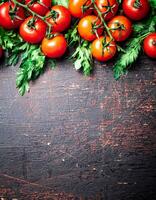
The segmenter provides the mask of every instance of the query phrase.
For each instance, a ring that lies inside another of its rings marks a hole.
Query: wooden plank
[[[142,56],[140,60],[129,74],[118,81],[114,80],[111,69],[112,64],[110,62],[107,66],[96,63],[96,67],[94,73],[91,77],[84,77],[82,74],[75,71],[70,63],[66,61],[59,62],[58,67],[54,71],[49,70],[35,82],[31,84],[31,91],[23,97],[19,96],[15,87],[15,75],[17,71],[17,67],[5,68],[1,65],[0,72],[0,184],[0,197],[7,199],[35,200],[52,199],[86,199],[93,200],[97,199],[108,200],[143,200],[145,199],[152,200],[156,199],[156,195],[154,183],[156,180],[156,112],[156,62],[148,59]]]

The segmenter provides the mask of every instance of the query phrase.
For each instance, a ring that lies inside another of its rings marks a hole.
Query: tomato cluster
[[[63,6],[59,5],[51,6],[51,0],[39,0],[34,1],[30,0],[25,0],[24,5],[20,0],[16,1],[12,0],[1,4],[0,7],[0,26],[8,30],[15,29],[19,30],[20,36],[27,42],[32,44],[36,44],[41,43],[41,47],[42,51],[47,57],[52,58],[58,58],[62,56],[65,52],[67,48],[67,43],[65,38],[62,32],[66,31],[70,27],[71,19],[71,15],[69,10]],[[2,49],[0,49],[0,56],[2,56]]]
[[[117,42],[122,42],[126,40],[131,34],[133,30],[132,25],[132,21],[137,21],[142,19],[147,16],[150,9],[149,5],[148,0],[124,0],[122,6],[123,14],[117,14],[119,6],[117,0],[95,0],[93,5],[90,0],[69,0],[69,9],[71,13],[75,17],[80,19],[78,25],[78,31],[80,36],[85,40],[92,42],[91,47],[92,56],[96,59],[100,61],[106,61],[112,58],[116,54],[117,48]],[[156,57],[156,50],[155,52],[156,45],[156,41],[153,35],[151,35],[150,38],[154,38],[154,42],[151,42],[149,47],[149,43],[145,39],[144,45],[144,49],[146,54],[152,57]]]
[[[117,51],[117,43],[127,40],[133,31],[132,25],[133,21],[137,21],[146,17],[149,12],[150,8],[148,0],[123,0],[122,7],[123,12],[119,14],[119,5],[117,0],[69,0],[69,8],[59,5],[51,5],[51,0],[10,0],[0,5],[0,26],[6,29],[18,29],[21,37],[27,42],[33,44],[41,43],[41,50],[48,58],[60,58],[65,52],[68,45],[63,34],[70,26],[72,18],[79,18],[78,27],[78,32],[81,38],[90,42],[91,42],[91,53],[94,58],[100,61],[106,61],[114,57]],[[146,37],[143,46],[144,50],[147,55],[153,58],[156,58],[156,32]],[[0,48],[0,58],[2,55],[2,48]]]

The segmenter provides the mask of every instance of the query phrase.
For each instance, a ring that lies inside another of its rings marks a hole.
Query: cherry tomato
[[[81,18],[85,16],[90,15],[92,12],[92,7],[90,6],[91,4],[91,0],[69,0],[69,9],[71,13],[71,15],[75,17],[76,18]]]
[[[58,5],[51,7],[51,11],[47,12],[46,17],[47,15],[47,20],[52,26],[52,31],[55,32],[62,32],[67,29],[69,28],[71,21],[71,15],[68,9],[63,6],[59,5]]]
[[[114,41],[111,41],[110,37],[106,36],[107,37],[102,36],[101,37],[94,40],[91,45],[91,52],[94,58],[98,60],[99,61],[107,61],[114,57],[115,53],[116,55],[116,49],[117,51],[116,45]]]
[[[124,0],[122,5],[123,9],[124,12],[126,16],[135,21],[140,20],[147,16],[148,13],[150,8],[148,0]]]
[[[114,17],[118,10],[119,5],[118,4],[117,0],[95,0],[95,2],[100,12],[102,13],[105,20],[108,21]],[[97,12],[95,9],[95,13],[97,14]]]
[[[143,45],[144,52],[150,57],[152,58],[156,58],[156,32],[154,33],[152,33],[147,36],[144,40]]]
[[[5,2],[0,5],[0,26],[1,26],[6,29],[14,29],[19,27],[20,25],[24,20],[25,16],[24,11],[22,7],[16,7],[15,15],[11,13],[13,10],[15,6],[12,2]],[[11,18],[11,14],[12,14],[12,17],[14,18]]]
[[[29,2],[30,4],[29,8],[36,13],[42,16],[43,16],[48,12],[51,7],[51,0],[36,0],[35,2],[33,1],[33,3],[30,3],[32,1],[32,0],[25,0],[25,4],[29,4]]]
[[[99,26],[101,23],[100,19],[97,16],[91,15],[84,17],[79,21],[78,26],[78,30],[79,34],[82,38],[86,40],[91,41],[95,39],[102,34],[103,30],[104,29],[100,26],[99,28]]]
[[[1,46],[0,48],[0,58],[1,58],[3,54],[3,50]]]
[[[60,35],[57,35],[49,39],[48,38],[44,38],[41,45],[42,53],[43,51],[44,55],[50,58],[59,58],[64,55],[65,52],[67,48],[67,43],[64,36],[62,34],[58,34]]]
[[[45,37],[46,31],[46,27],[47,27],[45,23],[41,20],[37,18],[34,18],[31,16],[29,17],[22,23],[20,27],[20,31],[19,31],[21,36],[26,42],[34,44],[41,42],[44,37]]]
[[[130,35],[132,31],[132,24],[130,20],[124,16],[117,16],[115,17],[108,23],[108,27],[111,29],[111,33],[114,39],[119,42],[126,40]]]

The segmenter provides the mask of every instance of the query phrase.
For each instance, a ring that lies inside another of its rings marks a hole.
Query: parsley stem
[[[150,32],[149,32],[147,33],[146,33],[140,36],[139,39],[140,41],[144,40],[146,36],[150,34]]]

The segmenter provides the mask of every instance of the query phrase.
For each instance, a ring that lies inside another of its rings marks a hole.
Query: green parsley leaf
[[[131,64],[136,61],[137,57],[138,57],[141,50],[141,40],[138,38],[133,38],[130,42],[125,50],[125,53],[121,55],[114,66],[114,77],[116,80],[120,78],[121,75],[125,74],[126,70],[127,72],[126,68]]]
[[[154,0],[149,0],[149,2],[151,6],[152,9],[156,9],[156,1]]]
[[[150,0],[152,10],[148,19],[143,20],[133,25],[133,36],[126,45],[125,52],[121,53],[120,54],[117,61],[114,66],[113,70],[114,72],[114,76],[116,80],[120,78],[121,76],[127,72],[127,68],[131,66],[137,59],[140,53],[142,48],[141,47],[142,42],[146,36],[152,32],[155,32],[156,30],[156,17],[153,11],[154,8],[155,10],[156,5],[155,0]]]
[[[76,24],[75,26],[74,26],[68,30],[68,31],[65,35],[65,37],[68,43],[68,46],[72,46],[78,44],[80,41],[80,37],[78,33],[77,26]]]
[[[53,5],[62,5],[63,6],[68,7],[69,0],[52,0]]]
[[[9,31],[4,29],[1,27],[0,28],[0,46],[2,46],[2,47],[7,53],[7,57],[5,61],[6,64],[9,65],[16,65],[19,60],[19,52],[25,51],[27,46],[27,45],[22,39],[19,35],[19,34],[13,31]]]
[[[29,84],[30,80],[33,80],[37,78],[44,70],[45,61],[45,57],[42,53],[39,46],[37,45],[31,45],[29,44],[28,48],[27,46],[27,51],[22,55],[22,59],[19,71],[18,71],[16,79],[16,85],[19,90],[20,95],[24,95],[26,91],[29,91]]]
[[[92,64],[93,64],[91,52],[90,47],[90,43],[88,41],[84,41],[84,39],[78,47],[77,47],[75,51],[71,57],[74,61],[74,65],[76,70],[82,69],[85,76],[86,75],[90,75],[90,74],[92,70]]]
[[[48,65],[51,69],[55,69],[56,65],[56,60],[52,59],[48,59]]]

